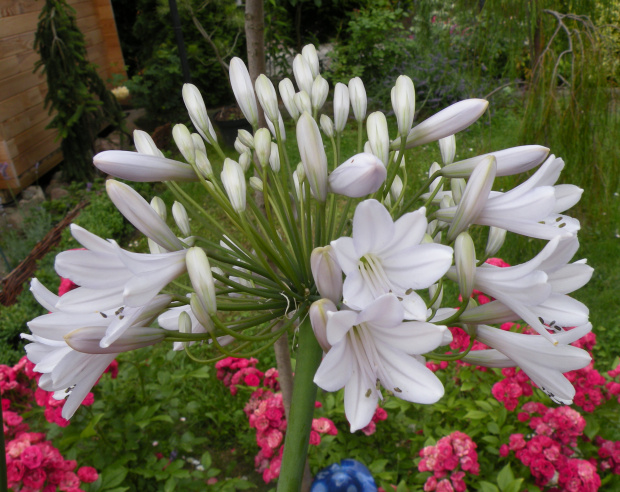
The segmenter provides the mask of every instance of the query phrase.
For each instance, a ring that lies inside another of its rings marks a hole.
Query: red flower
[[[84,467],[79,468],[77,474],[78,477],[82,482],[89,483],[95,482],[98,478],[98,473],[95,468],[87,466],[82,466]]]

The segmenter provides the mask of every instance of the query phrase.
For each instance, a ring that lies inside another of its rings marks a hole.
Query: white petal
[[[377,407],[378,396],[374,381],[370,381],[364,376],[358,363],[354,360],[351,376],[345,386],[344,403],[346,416],[350,423],[351,428],[351,432],[364,428],[371,420]]]
[[[373,337],[381,343],[389,346],[398,351],[408,354],[424,354],[437,348],[443,342],[443,333],[447,328],[429,323],[411,321],[413,322],[406,322],[394,327],[385,327],[373,325],[372,330]]]
[[[135,152],[111,150],[97,154],[93,161],[95,166],[104,173],[123,179],[139,182],[176,181],[196,181],[197,177],[191,166],[181,162],[162,157],[142,154]]]
[[[353,365],[353,356],[348,346],[347,341],[343,341],[333,346],[324,358],[317,371],[314,378],[314,383],[326,391],[336,391],[343,387],[351,377]]]
[[[394,224],[390,215],[386,208],[376,200],[372,199],[361,202],[356,209],[353,221],[353,232],[352,234],[358,258],[368,253],[380,252],[391,240],[394,234]]]

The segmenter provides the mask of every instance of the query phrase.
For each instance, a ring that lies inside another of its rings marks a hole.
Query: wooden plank
[[[19,53],[26,51],[33,51],[34,35],[34,31],[20,35],[8,37],[7,38],[3,37],[0,40],[0,52],[4,58]]]
[[[4,141],[0,141],[0,161],[3,162],[10,162],[11,160],[10,153],[7,144],[7,142],[3,140]]]
[[[8,37],[25,33],[30,32],[36,29],[39,13],[37,12],[31,12],[7,17],[0,17],[0,33],[2,33],[2,37]]]
[[[0,59],[0,81],[4,79],[27,71],[32,72],[35,64],[39,59],[39,55],[34,51],[24,51],[9,57]]]
[[[6,141],[7,146],[11,156],[18,156],[32,146],[33,142],[37,142],[48,137],[48,132],[58,133],[53,129],[45,129],[47,122],[42,120]]]
[[[92,0],[86,1],[81,2],[71,5],[75,10],[75,15],[77,22],[79,28],[81,20],[85,17],[96,15],[96,10],[93,4]]]
[[[60,141],[56,141],[55,139],[57,132],[54,130],[48,130],[49,136],[46,138],[38,140],[33,140],[33,145],[19,155],[13,157],[13,162],[17,175],[20,176],[31,168],[36,168],[36,163],[40,161],[60,147]]]
[[[9,17],[27,13],[30,12],[40,12],[42,8],[42,2],[39,0],[22,0],[18,1],[14,0],[0,0],[0,17]]]
[[[12,97],[0,101],[0,122],[5,121],[38,104],[42,103],[47,92],[47,84],[44,82],[34,87],[26,90]]]
[[[2,94],[3,99],[7,99],[24,91],[33,87],[37,86],[41,83],[46,81],[46,78],[40,71],[36,73],[24,72],[0,81],[0,94]]]
[[[19,175],[17,179],[19,183],[20,190],[26,188],[46,174],[63,160],[63,155],[59,148],[55,148],[51,153],[40,159],[39,166],[32,166]]]
[[[0,134],[4,140],[9,140],[42,121],[47,125],[54,115],[48,115],[48,110],[44,108],[43,102],[40,103],[3,122],[0,122]]]

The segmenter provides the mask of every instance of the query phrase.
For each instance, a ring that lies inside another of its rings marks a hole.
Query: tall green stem
[[[321,360],[322,350],[315,338],[309,318],[306,316],[299,326],[299,349],[297,353],[297,357],[290,415],[287,427],[282,464],[278,483],[277,492],[298,492],[301,486],[308,447],[317,389],[313,379]]]

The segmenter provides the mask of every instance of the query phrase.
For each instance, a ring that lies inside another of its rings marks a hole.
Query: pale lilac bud
[[[298,87],[300,91],[305,91],[310,97],[312,90],[312,86],[314,79],[314,77],[310,68],[302,55],[298,54],[295,58],[293,62],[293,70],[295,79]]]
[[[240,143],[249,149],[253,149],[254,147],[254,138],[251,133],[244,129],[240,129],[239,131],[238,129],[238,135],[237,137]],[[240,154],[243,152],[239,152]]]
[[[334,136],[334,126],[332,120],[327,115],[323,114],[320,117],[320,125],[323,132],[328,138],[333,138]]]
[[[278,146],[275,142],[271,142],[271,151],[269,159],[269,163],[272,170],[276,173],[280,170],[280,160]]]
[[[195,163],[195,149],[193,141],[191,134],[185,125],[181,124],[177,124],[173,127],[172,134],[173,138],[179,150],[187,162],[191,163]]]
[[[399,135],[405,139],[412,127],[415,111],[415,92],[412,80],[407,75],[402,75],[397,78],[395,87],[391,90],[391,98],[392,104],[397,120]]]
[[[316,285],[320,295],[337,303],[342,297],[342,288],[343,284],[342,271],[337,261],[335,252],[331,246],[316,247],[312,252],[310,260],[311,262],[311,268]]]
[[[387,122],[385,115],[380,112],[374,112],[368,116],[367,123],[367,132],[370,145],[373,154],[380,158],[385,166],[387,166],[389,157],[389,138]]]
[[[337,306],[329,299],[321,299],[316,301],[310,306],[309,315],[315,336],[319,344],[326,354],[331,348],[331,344],[328,343],[326,329],[328,318],[328,313],[333,312],[337,312]]]
[[[191,135],[194,146],[195,151],[201,151],[206,154],[207,154],[206,145],[205,147],[204,141],[200,135],[196,133],[192,133]]]
[[[403,182],[399,175],[396,175],[390,189],[390,193],[392,200],[397,201],[403,192]]]
[[[235,57],[230,61],[229,70],[230,80],[233,92],[241,110],[248,121],[254,128],[258,126],[258,113],[255,95],[251,79],[246,66],[240,58]]]
[[[159,150],[153,140],[148,133],[137,129],[133,131],[134,144],[138,153],[143,154],[156,156],[163,157],[163,153]]]
[[[361,122],[363,121],[366,115],[367,105],[367,98],[365,89],[362,81],[358,76],[349,81],[348,87],[351,104],[356,121]]]
[[[295,90],[293,85],[290,79],[286,78],[279,82],[279,87],[280,95],[285,106],[287,110],[290,115],[296,122],[300,115],[299,110],[295,102],[294,98],[295,94]]]
[[[329,188],[332,192],[354,198],[362,197],[375,192],[381,187],[387,176],[387,171],[381,160],[372,154],[362,153],[352,157],[336,168],[329,176]]]
[[[325,202],[327,194],[327,158],[318,126],[309,113],[306,112],[299,117],[296,130],[300,155],[306,176],[308,180],[313,197],[321,202]]]
[[[182,92],[183,99],[193,125],[205,140],[212,142],[212,143],[217,142],[216,134],[208,116],[205,104],[200,92],[196,86],[192,84],[184,84]]]
[[[347,122],[349,111],[349,92],[347,86],[341,83],[337,83],[335,87],[333,104],[334,114],[334,125],[336,133],[341,133],[344,129]]]
[[[179,202],[175,201],[172,207],[172,212],[174,220],[177,225],[184,236],[190,236],[191,232],[188,215],[184,206]]]
[[[466,232],[461,232],[457,237],[455,242],[454,249],[455,264],[458,284],[459,284],[460,293],[463,299],[469,299],[473,293],[476,264],[476,257],[474,244],[470,235]]]
[[[196,165],[199,170],[203,176],[209,179],[213,179],[214,175],[212,167],[208,159],[206,154],[199,150],[196,150]]]
[[[499,250],[503,246],[506,236],[507,231],[503,229],[492,226],[489,227],[489,231],[487,243],[485,251],[485,257],[493,257]]]
[[[468,99],[456,103],[430,117],[412,129],[406,138],[406,148],[410,148],[432,142],[456,133],[466,128],[475,122],[485,112],[488,105],[488,101],[480,99]],[[392,149],[399,149],[401,142],[401,136],[392,142]]]
[[[166,206],[163,200],[159,197],[156,196],[151,199],[150,205],[164,221],[167,219],[167,211]]]
[[[318,74],[314,80],[312,90],[311,103],[313,111],[317,111],[321,109],[325,102],[329,91],[329,85],[327,81],[321,76]]]
[[[135,350],[161,342],[166,338],[166,331],[160,328],[142,327],[132,326],[126,329],[113,343],[103,348],[100,343],[106,332],[107,326],[91,326],[76,329],[63,336],[68,346],[78,352],[90,354],[115,354]]]
[[[268,120],[273,122],[277,121],[278,115],[279,114],[277,97],[275,89],[271,81],[263,73],[257,77],[255,85],[256,90],[256,94]]]
[[[301,91],[294,95],[294,101],[297,108],[300,114],[300,115],[304,112],[312,113],[312,107],[311,100],[307,92]]]
[[[221,176],[222,183],[226,191],[232,206],[235,211],[239,213],[244,212],[246,205],[246,186],[244,174],[242,167],[236,162],[231,159],[226,158],[224,162],[223,169]]]
[[[249,178],[249,183],[252,189],[256,191],[261,192],[263,191],[263,183],[261,179],[256,176],[253,176]]]
[[[216,296],[214,283],[211,270],[211,267],[206,254],[202,248],[196,247],[192,247],[187,250],[186,259],[187,270],[189,275],[192,286],[201,303],[209,314],[213,314],[217,312]]]
[[[446,165],[452,164],[454,160],[456,148],[455,135],[451,135],[444,138],[439,139],[438,141],[442,158],[443,164]]]
[[[449,177],[460,177],[467,178],[473,171],[478,163],[487,157],[492,156],[496,159],[497,169],[497,176],[505,176],[523,173],[541,164],[546,158],[549,152],[548,148],[537,145],[529,145],[506,149],[452,163],[443,169],[442,174]]]
[[[271,146],[272,142],[271,135],[268,129],[264,128],[261,128],[256,131],[254,138],[255,148],[256,154],[260,163],[262,167],[266,167],[269,163],[269,159],[271,150]]]
[[[311,44],[305,46],[302,50],[302,55],[308,66],[311,72],[313,77],[316,78],[319,74],[320,69],[319,66],[319,60],[317,52],[315,46]]]

